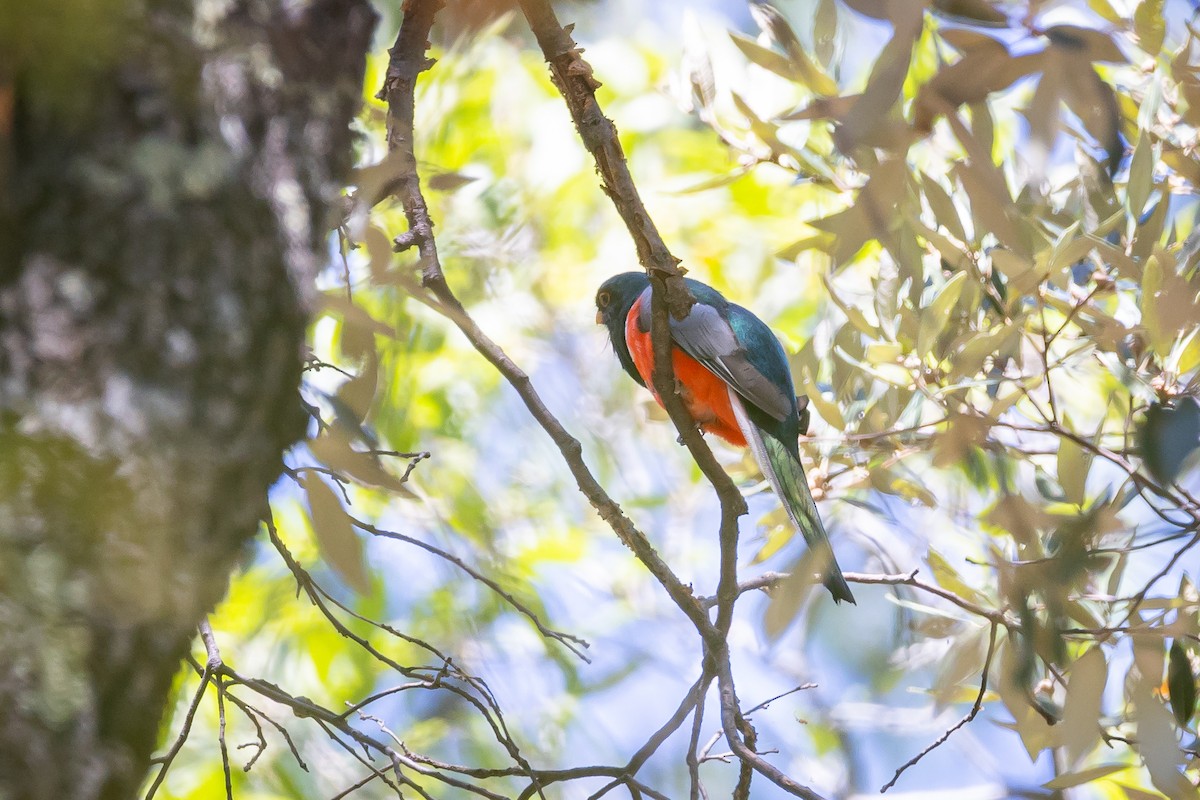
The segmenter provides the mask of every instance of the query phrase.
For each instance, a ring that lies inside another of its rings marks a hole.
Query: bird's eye
[[[607,307],[612,299],[609,292],[605,291],[598,294],[597,300],[598,306],[603,309]]]

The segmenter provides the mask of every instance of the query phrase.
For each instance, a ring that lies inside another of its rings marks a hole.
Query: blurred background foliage
[[[687,270],[769,321],[791,355],[794,378],[814,410],[808,472],[844,568],[892,579],[855,588],[859,606],[837,608],[797,577],[742,597],[729,641],[745,706],[815,683],[753,712],[760,745],[785,772],[831,797],[871,794],[974,707],[979,714],[897,780],[891,796],[1129,798],[1196,797],[1197,560],[1200,514],[1195,466],[1200,429],[1200,233],[1196,233],[1200,88],[1193,10],[1186,2],[887,2],[796,0],[779,4],[648,11],[633,3],[567,5],[651,215]],[[273,522],[211,621],[225,661],[240,673],[342,714],[357,728],[438,762],[506,770],[515,749],[539,769],[624,763],[670,715],[699,671],[700,647],[689,624],[587,504],[555,450],[511,389],[446,319],[422,302],[414,255],[391,252],[407,225],[397,202],[371,203],[395,173],[382,133],[387,110],[374,96],[388,61],[381,43],[366,82],[358,176],[347,215],[331,240],[303,399],[314,417],[311,442],[295,451],[272,497]],[[476,323],[522,367],[610,492],[699,596],[715,591],[717,509],[713,493],[646,392],[623,376],[594,320],[593,291],[609,274],[637,267],[635,255],[520,18],[499,9],[459,16],[444,11],[433,66],[417,83],[417,152],[446,276]],[[319,720],[301,719],[250,684],[229,688],[225,714],[235,797],[394,797],[354,744]],[[188,731],[155,797],[215,797],[225,792],[216,703],[204,696],[186,727],[205,653],[198,644],[194,663],[180,672],[177,711],[163,729],[163,752]],[[804,550],[747,456],[713,443],[751,502],[742,527],[741,578],[792,571]],[[688,796],[686,725],[638,773],[666,797]],[[709,797],[727,796],[738,774],[715,742],[699,770]],[[547,797],[589,797],[608,782],[594,777],[554,785]],[[529,782],[503,776],[479,780],[501,796],[515,796]],[[414,778],[433,797],[468,796],[433,777]],[[585,663],[572,639],[543,636],[533,621],[590,642]],[[455,681],[495,710],[489,713],[445,687]],[[752,797],[782,796],[763,781]],[[705,720],[701,744],[719,727]]]

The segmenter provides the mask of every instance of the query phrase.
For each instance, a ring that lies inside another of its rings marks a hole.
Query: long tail
[[[792,522],[804,537],[824,577],[824,584],[836,602],[847,601],[852,604],[856,602],[836,560],[810,491],[802,466],[798,458],[773,436],[765,436],[749,417],[739,395],[730,387],[729,392],[731,404],[739,425],[760,467],[785,509]]]

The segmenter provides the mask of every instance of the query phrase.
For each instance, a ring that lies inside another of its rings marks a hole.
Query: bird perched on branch
[[[798,438],[806,427],[800,418],[805,409],[797,399],[784,350],[767,325],[748,310],[726,300],[718,291],[698,281],[686,279],[686,284],[697,302],[683,320],[670,319],[673,365],[680,398],[698,427],[738,446],[749,447],[796,528],[802,533],[824,576],[824,583],[836,601],[856,602],[837,564],[807,482],[798,452]],[[651,288],[646,274],[628,271],[604,281],[596,294],[597,322],[606,326],[615,351],[624,369],[663,404],[653,386],[654,353],[651,338]]]

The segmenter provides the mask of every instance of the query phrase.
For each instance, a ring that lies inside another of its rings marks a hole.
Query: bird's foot
[[[808,409],[809,399],[806,395],[799,395],[796,397],[800,428],[800,436],[808,436],[811,419],[811,414]]]

